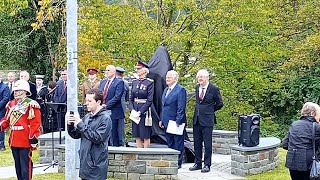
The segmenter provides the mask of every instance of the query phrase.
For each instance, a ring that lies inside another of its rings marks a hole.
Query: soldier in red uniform
[[[10,130],[9,145],[11,148],[15,163],[16,174],[18,180],[32,180],[32,171],[33,165],[31,157],[32,155],[32,151],[35,150],[38,143],[38,136],[40,135],[41,117],[39,106],[37,102],[27,97],[27,95],[30,96],[31,94],[28,82],[24,80],[19,80],[14,84],[13,91],[14,99],[9,102],[6,107],[6,114],[4,118],[0,121],[0,131],[4,131],[8,127]]]

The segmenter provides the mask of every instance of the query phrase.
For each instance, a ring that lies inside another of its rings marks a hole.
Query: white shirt
[[[208,82],[204,87],[200,85],[198,91],[199,92],[199,98],[201,94],[202,88],[204,92],[204,96],[203,97],[205,97],[205,95],[209,84]],[[204,89],[203,88],[204,88]]]

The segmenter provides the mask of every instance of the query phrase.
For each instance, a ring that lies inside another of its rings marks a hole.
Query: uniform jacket
[[[82,102],[84,105],[85,101],[85,97],[87,92],[91,89],[95,88],[99,88],[100,84],[100,80],[96,79],[92,82],[88,79],[81,85],[82,97]]]
[[[197,119],[198,119],[201,126],[213,126],[215,122],[216,124],[215,117],[215,112],[223,107],[223,103],[219,88],[215,85],[211,83],[209,83],[206,92],[204,96],[203,101],[200,101],[199,94],[199,87],[200,85],[198,84],[195,89],[196,91],[196,103],[193,120],[193,124],[195,124]]]
[[[164,91],[162,97],[162,105],[161,120],[166,128],[168,125],[169,120],[175,120],[177,124],[181,125],[181,124],[186,122],[186,111],[187,94],[185,88],[179,84],[176,84],[175,86],[168,95],[169,96],[165,97],[168,90],[168,86]]]
[[[130,110],[134,109],[136,111],[140,111],[142,115],[143,114],[148,111],[149,107],[151,106],[153,102],[153,98],[154,88],[153,80],[148,78],[144,78],[146,79],[138,80],[136,79],[132,81],[132,84],[131,95],[129,99],[130,106]],[[142,99],[146,99],[146,103],[135,103],[135,98]]]
[[[1,126],[0,130],[2,131],[10,127],[10,134],[9,143],[10,147],[31,148],[30,140],[37,139],[40,134],[41,118],[40,110],[38,108],[34,108],[30,106],[30,102],[38,103],[27,97],[19,106],[18,102],[16,100],[12,100],[7,104],[6,109],[6,114],[3,120],[0,124]],[[16,127],[20,127],[20,130],[14,129]]]
[[[306,171],[310,169],[311,167],[313,152],[312,138],[312,134],[313,122],[315,122],[314,117],[308,116],[303,116],[297,121],[293,122],[289,128],[289,132],[285,137],[283,141],[283,148],[288,150],[286,157],[286,162],[285,166],[291,170]],[[319,124],[316,124],[315,129],[315,133],[316,151],[320,145],[320,128]]]
[[[103,180],[107,179],[108,165],[108,141],[111,135],[111,130],[112,126],[110,117],[110,113],[103,108],[96,114],[92,116],[92,114],[88,113],[77,126],[76,128],[72,125],[68,125],[68,132],[71,137],[75,139],[81,138],[81,143],[79,152],[80,162],[80,172],[79,174],[82,179]]]
[[[109,85],[109,86],[105,102],[106,102],[106,108],[107,110],[111,110],[111,119],[122,119],[124,118],[124,114],[123,109],[121,103],[121,98],[124,91],[124,83],[121,79],[117,78],[114,78],[112,82]],[[100,86],[100,90],[104,91],[105,86],[108,80],[106,79],[105,79],[101,81]]]
[[[1,118],[5,115],[6,109],[7,108],[5,108],[10,99],[10,91],[8,86],[2,82],[0,80],[0,118]]]
[[[65,87],[64,82],[63,80],[59,80],[57,83],[56,88],[54,95],[54,99],[53,97],[55,103],[66,103],[67,101],[67,87]]]
[[[33,100],[36,100],[37,96],[37,92],[36,85],[33,83],[29,81],[28,81],[30,88],[31,96],[29,97]]]

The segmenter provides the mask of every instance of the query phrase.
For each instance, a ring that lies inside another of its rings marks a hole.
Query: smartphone
[[[73,117],[74,116],[74,112],[72,111],[70,111],[70,115],[68,116]],[[71,125],[74,126],[74,123],[72,121]]]

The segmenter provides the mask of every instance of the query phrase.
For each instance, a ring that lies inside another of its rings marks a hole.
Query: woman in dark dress
[[[130,99],[130,109],[137,111],[140,115],[140,120],[139,125],[132,121],[132,136],[136,139],[136,143],[138,148],[148,148],[150,145],[150,141],[152,121],[149,117],[151,117],[151,113],[150,108],[152,104],[153,100],[154,85],[153,80],[146,77],[149,72],[147,64],[143,63],[144,62],[139,61],[136,67],[137,75],[140,78],[132,81],[132,87]]]

